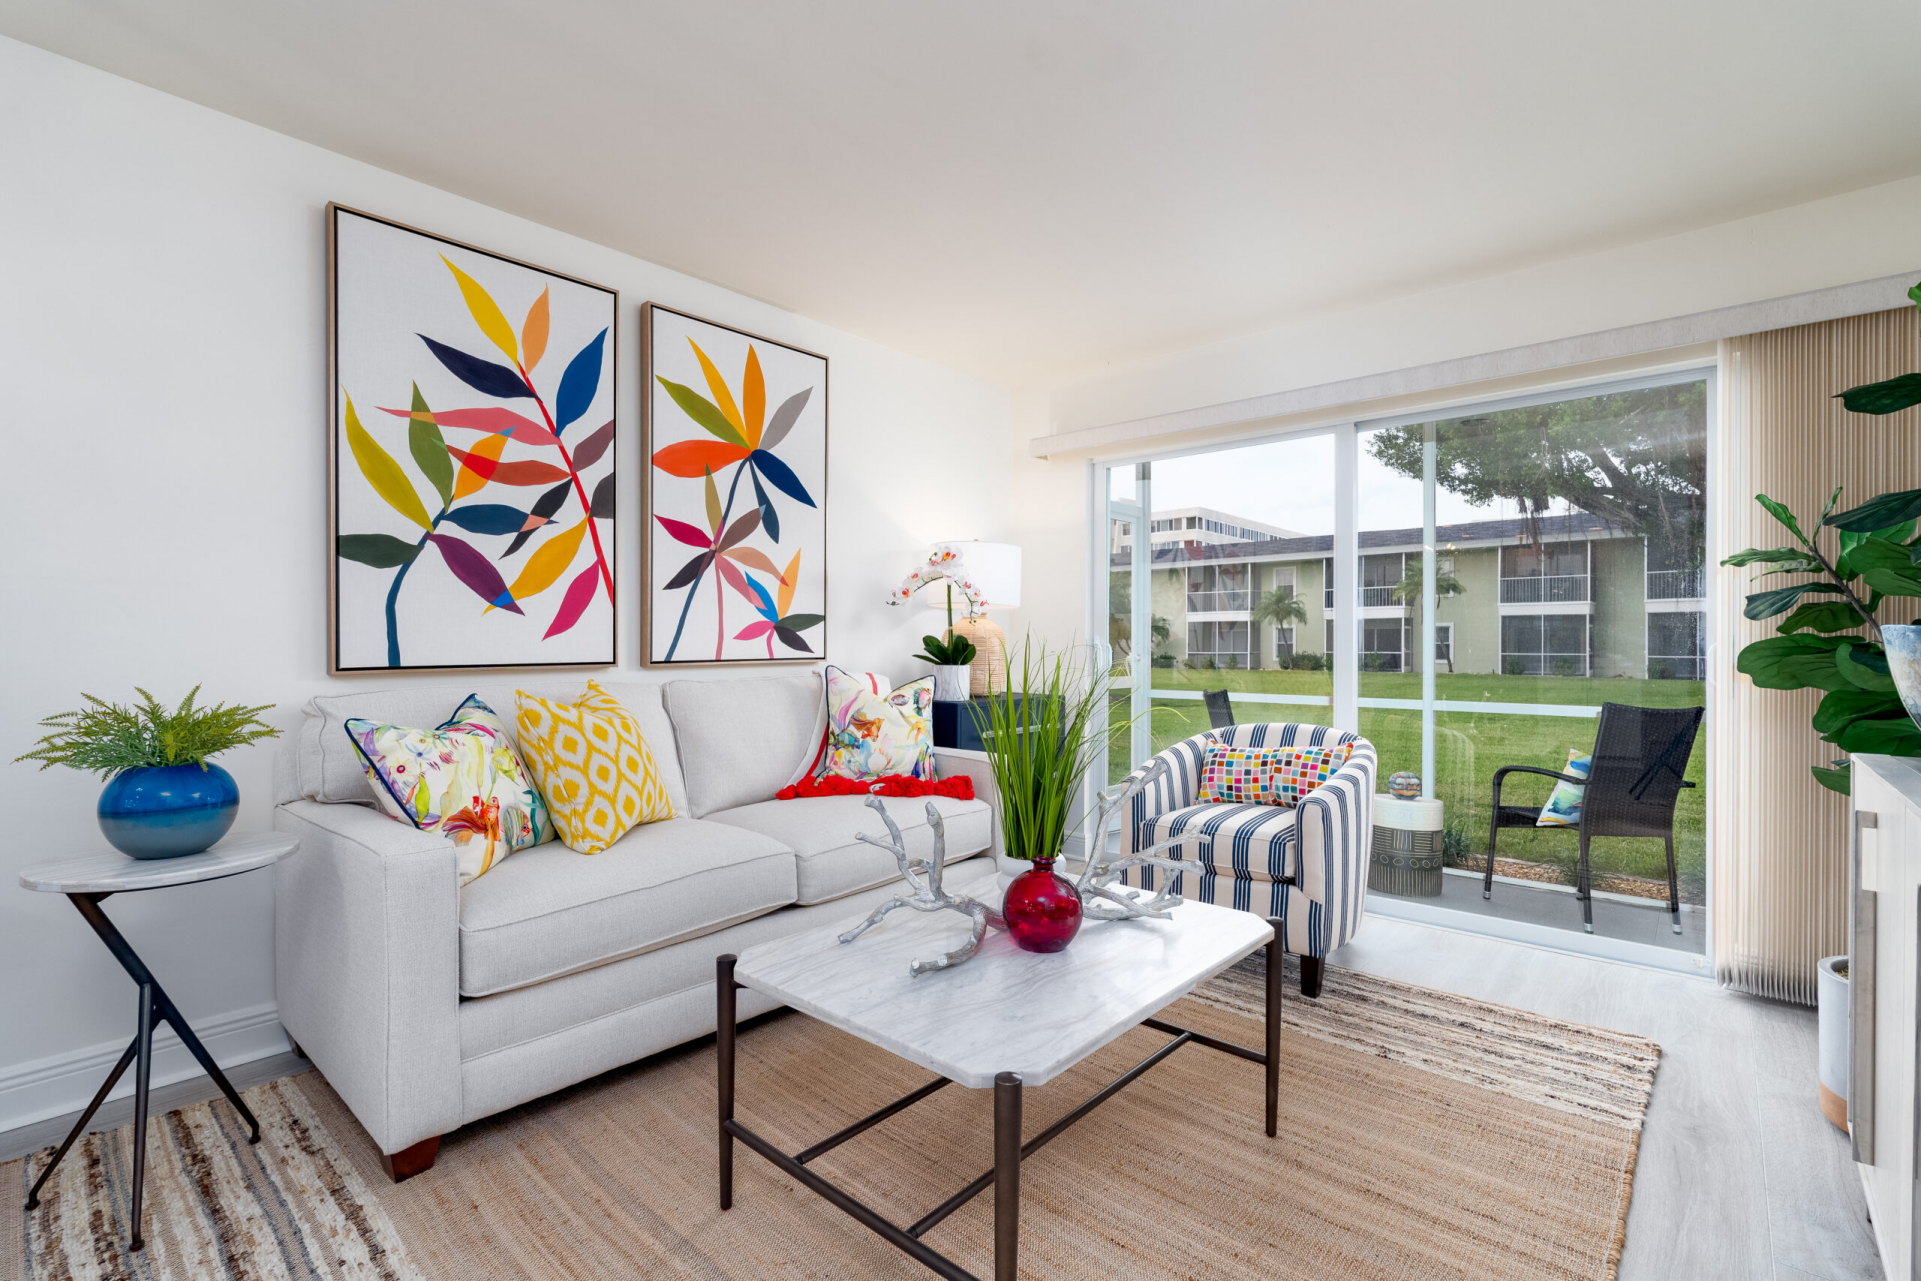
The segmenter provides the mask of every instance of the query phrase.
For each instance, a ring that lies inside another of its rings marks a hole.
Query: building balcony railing
[[[1394,599],[1395,586],[1368,586],[1361,589],[1361,604],[1364,608],[1392,606],[1402,603]]]
[[[1251,593],[1245,590],[1223,590],[1208,592],[1198,592],[1190,591],[1186,593],[1186,609],[1190,613],[1248,612],[1251,607]]]
[[[1704,569],[1697,568],[1689,570],[1648,571],[1646,575],[1646,599],[1653,600],[1695,599],[1704,597]]]
[[[1590,600],[1588,575],[1555,575],[1506,578],[1499,579],[1499,602],[1505,604],[1572,603],[1586,602]]]

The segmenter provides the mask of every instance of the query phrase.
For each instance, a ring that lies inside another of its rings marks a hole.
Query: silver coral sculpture
[[[951,910],[970,916],[974,925],[969,939],[963,946],[931,960],[916,960],[910,963],[910,975],[914,977],[960,964],[977,953],[991,919],[999,927],[998,915],[970,896],[949,896],[941,885],[945,859],[944,820],[933,802],[927,802],[926,811],[933,838],[932,859],[912,858],[907,854],[904,837],[879,797],[870,795],[865,804],[880,816],[891,838],[891,844],[862,834],[856,839],[892,853],[912,894],[893,898],[881,904],[860,924],[838,936],[842,945],[853,941],[896,908],[909,907],[920,912]]]
[[[1138,794],[1170,772],[1168,762],[1163,758],[1135,777],[1098,793],[1096,819],[1088,846],[1091,853],[1073,886],[1082,901],[1083,918],[1089,920],[1168,919],[1171,909],[1183,901],[1172,889],[1175,877],[1169,874],[1162,889],[1146,901],[1124,886],[1115,887],[1120,874],[1133,867],[1157,867],[1172,873],[1194,870],[1193,865],[1161,856],[1164,851],[1181,845],[1194,837],[1180,836],[1154,844],[1134,854],[1110,860],[1106,855],[1106,835],[1111,822]]]

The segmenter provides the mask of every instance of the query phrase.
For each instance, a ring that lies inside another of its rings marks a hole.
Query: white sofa
[[[342,722],[351,717],[428,727],[443,722],[470,691],[513,724],[516,688],[556,699],[578,696],[588,676],[410,686],[312,699],[300,730],[283,742],[277,765],[274,827],[301,838],[300,852],[276,866],[276,992],[282,1025],[367,1129],[397,1181],[432,1164],[441,1136],[457,1127],[713,1031],[715,957],[784,935],[860,916],[897,891],[895,859],[854,838],[886,832],[859,796],[776,801],[773,796],[812,762],[825,721],[818,674],[642,683],[595,677],[635,715],[664,774],[677,817],[638,828],[602,854],[585,857],[556,842],[512,855],[461,890],[448,838],[414,829],[380,814]],[[998,821],[984,759],[940,754],[942,774],[972,774],[979,800],[940,799],[950,864],[998,846]],[[932,850],[924,800],[886,800],[913,854]],[[948,883],[955,891],[992,895],[993,860],[980,858],[954,869]],[[742,1018],[774,1007],[769,999],[741,992]]]

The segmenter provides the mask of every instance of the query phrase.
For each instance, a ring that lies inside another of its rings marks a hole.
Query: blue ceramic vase
[[[1911,718],[1921,727],[1921,625],[1883,625],[1881,632],[1890,671],[1900,697]]]
[[[126,769],[114,777],[102,792],[97,811],[99,825],[109,844],[135,859],[160,859],[183,856],[206,850],[226,834],[237,816],[238,789],[230,773],[210,762],[204,767],[189,764]]]

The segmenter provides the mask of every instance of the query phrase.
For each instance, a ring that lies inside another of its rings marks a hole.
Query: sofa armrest
[[[998,859],[1004,852],[1004,837],[998,793],[990,760],[984,752],[955,749],[935,748],[934,753],[937,778],[949,778],[964,775],[972,780],[975,796],[989,806],[991,839],[988,853]]]
[[[273,826],[300,838],[300,851],[276,865],[275,984],[280,1021],[386,1154],[456,1128],[461,1120],[459,1001],[458,873],[455,846],[442,835],[419,831],[362,806],[299,800],[277,807]]]

